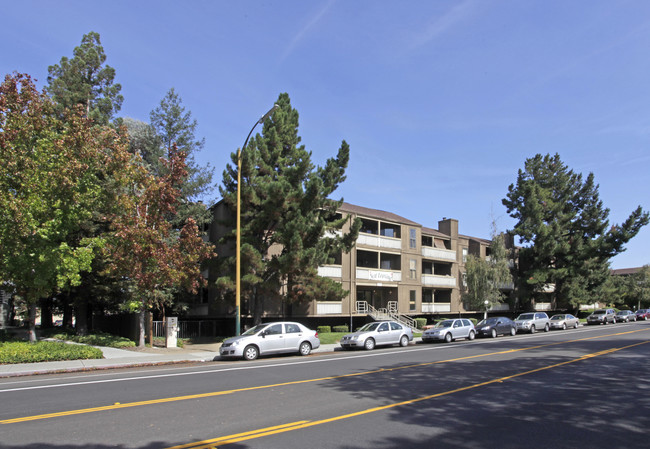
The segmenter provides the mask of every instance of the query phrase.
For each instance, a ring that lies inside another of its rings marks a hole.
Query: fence
[[[216,321],[200,320],[202,321],[179,321],[178,324],[179,331],[178,332],[177,338],[181,338],[186,339],[204,337],[217,337],[217,330],[218,326]],[[154,337],[165,337],[165,327],[163,321],[153,321],[153,333]]]

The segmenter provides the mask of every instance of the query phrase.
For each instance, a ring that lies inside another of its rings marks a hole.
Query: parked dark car
[[[650,319],[650,309],[638,309],[636,313],[637,320],[646,320]]]
[[[499,335],[508,335],[515,336],[517,331],[515,323],[511,319],[504,317],[490,317],[479,322],[476,326],[477,335],[482,336],[495,338]]]
[[[612,309],[597,309],[591,314],[587,318],[587,324],[601,324],[616,323],[616,312]]]

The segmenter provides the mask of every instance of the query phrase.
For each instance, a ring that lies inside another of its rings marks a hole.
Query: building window
[[[464,264],[467,260],[468,253],[468,249],[466,248],[462,248],[462,259]]]
[[[421,242],[422,246],[427,247],[433,247],[433,238],[429,236],[422,236],[421,238]]]
[[[417,260],[415,259],[410,259],[409,262],[409,278],[414,280],[417,279],[417,270],[416,268],[417,264]]]
[[[388,270],[401,270],[401,256],[398,254],[380,253],[380,268]]]
[[[357,250],[357,266],[367,268],[378,268],[378,253],[369,251]]]
[[[401,226],[396,224],[384,223],[382,222],[380,226],[380,235],[387,237],[400,238],[401,236],[400,232]]]
[[[416,291],[414,290],[410,290],[409,310],[411,311],[415,311],[416,309]]]
[[[378,231],[379,225],[378,221],[361,218],[361,225],[360,232],[370,234],[378,235]]]
[[[434,301],[434,294],[433,289],[423,289],[422,294],[422,302],[425,303],[433,303]]]
[[[409,231],[409,248],[412,249],[416,249],[417,246],[416,241],[416,229],[412,228],[410,228]]]

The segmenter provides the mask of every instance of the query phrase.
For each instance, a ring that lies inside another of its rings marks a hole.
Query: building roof
[[[431,228],[426,227],[422,227],[422,234],[431,236],[444,238],[449,239],[450,237],[449,235],[445,234],[438,230]]]
[[[368,208],[347,203],[344,202],[339,209],[339,210],[350,213],[367,217],[375,218],[409,225],[421,227],[421,224],[415,222],[395,214],[380,210]]]
[[[633,268],[613,269],[609,272],[613,275],[631,275],[636,273],[642,269],[642,267],[635,267],[637,268]]]

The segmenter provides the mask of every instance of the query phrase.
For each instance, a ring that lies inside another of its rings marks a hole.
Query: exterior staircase
[[[388,301],[388,308],[382,308],[376,309],[366,301],[356,301],[356,312],[362,314],[367,314],[376,321],[388,320],[392,320],[412,329],[415,332],[422,332],[417,326],[416,321],[409,316],[398,313],[397,301]]]

